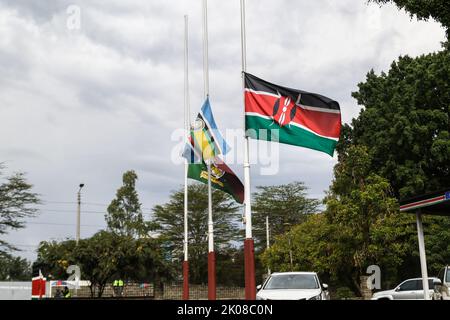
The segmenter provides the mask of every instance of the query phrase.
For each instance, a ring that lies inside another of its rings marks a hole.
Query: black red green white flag
[[[216,189],[218,189],[231,195],[238,203],[242,204],[244,201],[244,187],[241,181],[236,175],[219,157],[215,157],[211,163],[211,186]],[[188,178],[196,180],[206,184],[208,183],[208,172],[207,165],[203,162],[201,163],[193,163],[188,165]]]
[[[273,84],[245,72],[245,108],[247,136],[255,139],[271,141],[317,150],[333,156],[335,148],[340,137],[341,125],[341,113],[339,103],[324,96],[300,90],[288,88]]]

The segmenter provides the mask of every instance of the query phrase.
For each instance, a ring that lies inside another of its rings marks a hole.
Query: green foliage
[[[263,262],[274,271],[316,271],[325,279],[342,286],[351,287],[355,292],[360,293],[359,277],[364,274],[367,267],[373,264],[377,264],[384,270],[396,269],[403,263],[403,259],[412,249],[409,239],[414,232],[414,220],[409,216],[399,214],[397,201],[393,196],[387,180],[370,172],[371,159],[365,147],[350,146],[345,155],[341,155],[341,160],[335,168],[335,178],[325,201],[327,208],[324,213],[310,216],[307,220],[294,228],[285,235],[278,236],[276,243],[263,255]],[[289,251],[293,252],[293,266],[290,265]]]
[[[319,201],[315,199],[311,199],[307,198],[307,189],[303,182],[295,182],[285,185],[256,187],[258,191],[253,195],[253,202],[252,206],[253,216],[253,233],[255,240],[255,244],[260,250],[266,246],[266,216],[269,216],[270,234],[273,237],[283,234],[288,231],[291,227],[304,221],[308,215],[317,212]]]
[[[354,293],[350,288],[346,287],[338,287],[336,291],[333,298],[335,299],[342,300],[355,298],[355,294]]]
[[[393,63],[388,74],[376,75],[372,70],[367,76],[366,82],[359,84],[359,91],[352,94],[363,107],[358,118],[353,120],[352,127],[345,127],[343,141],[339,149],[340,153],[346,153],[345,149],[352,145],[361,145],[366,146],[372,159],[370,172],[375,173],[389,180],[396,196],[405,197],[446,188],[450,185],[450,119],[450,51],[444,51],[426,55],[413,59],[406,56]]]
[[[225,249],[219,250],[216,254],[216,277],[218,282],[221,286],[234,287],[242,287],[245,282],[243,269],[244,263],[244,252],[241,247],[231,247]]]
[[[34,206],[40,203],[39,196],[31,191],[33,186],[27,182],[23,173],[17,173],[5,178],[3,182],[0,181],[0,236],[8,233],[9,228],[14,230],[23,228],[26,225],[24,219],[35,216],[37,212],[37,210]],[[4,250],[18,250],[9,244],[7,242],[0,240],[0,253],[4,253]],[[3,178],[2,173],[3,167],[0,162],[0,179]]]
[[[25,259],[19,257],[15,257],[9,254],[0,252],[0,281],[30,281],[31,277],[31,266],[30,262]]]
[[[207,185],[196,183],[189,186],[188,208],[189,239],[190,281],[196,284],[205,282],[207,278],[207,260],[206,260],[208,249],[207,234],[208,200]],[[163,243],[166,250],[174,262],[176,267],[180,266],[183,259],[184,225],[184,189],[181,189],[171,194],[169,202],[163,205],[156,205],[153,210],[154,222],[157,226],[156,231],[160,234],[160,238]],[[212,193],[213,209],[214,231],[214,239],[218,266],[222,263],[221,256],[229,258],[225,253],[231,249],[233,241],[239,240],[239,227],[240,215],[237,213],[238,207],[232,197],[225,193],[214,189]],[[226,279],[218,276],[217,280],[219,284]]]
[[[335,260],[338,256],[338,252],[335,247],[333,241],[335,235],[333,226],[328,224],[325,214],[315,214],[310,216],[302,223],[292,228],[292,230],[282,235],[277,236],[273,245],[262,254],[262,260],[265,266],[269,267],[272,272],[305,271],[316,271],[322,275],[328,274],[330,270],[339,265],[337,260]],[[293,265],[290,264],[290,251],[292,251],[293,261]]]
[[[428,270],[429,269],[431,275],[436,275],[443,266],[450,264],[450,217],[428,216],[423,219],[427,257]]]
[[[76,265],[80,266],[82,280],[87,280],[91,282],[91,295],[101,297],[106,284],[112,281],[117,277],[127,280],[138,281],[158,281],[172,278],[172,271],[164,259],[157,240],[149,238],[136,239],[130,236],[122,236],[110,232],[102,231],[87,239],[82,239],[77,246],[73,240],[59,242],[42,242],[38,250],[38,258],[34,265],[34,269],[41,269],[44,275],[50,275],[54,279],[67,279],[66,269],[71,265]]]
[[[394,3],[400,8],[404,9],[409,12],[413,16],[415,16],[419,19],[427,20],[433,18],[437,21],[441,23],[447,30],[447,38],[450,34],[450,6],[448,0],[384,0],[370,0],[373,2],[380,3],[380,4],[389,2]]]
[[[148,231],[148,227],[144,221],[142,214],[141,205],[136,189],[137,174],[133,171],[128,171],[123,174],[123,186],[117,190],[116,197],[107,208],[108,213],[104,216],[108,226],[108,230],[116,234],[124,236],[131,236],[133,237],[145,235]]]

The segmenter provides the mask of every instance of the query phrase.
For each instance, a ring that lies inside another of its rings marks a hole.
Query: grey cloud
[[[26,171],[37,192],[46,200],[75,202],[78,182],[87,183],[83,192],[84,210],[104,211],[120,185],[123,171],[135,169],[139,175],[138,190],[144,208],[150,208],[167,200],[171,191],[178,189],[183,183],[183,166],[175,166],[169,159],[175,143],[170,140],[171,133],[183,125],[183,14],[190,15],[191,118],[197,113],[203,100],[202,49],[200,1],[164,0],[141,1],[137,0],[56,1],[0,0],[0,85],[0,158],[8,160],[8,171]],[[439,49],[445,33],[436,23],[411,22],[409,17],[390,5],[371,12],[361,0],[280,1],[247,1],[248,71],[272,82],[321,93],[340,101],[345,122],[357,114],[360,108],[350,96],[369,69],[385,70],[399,54],[415,55]],[[209,1],[209,40],[211,101],[219,128],[242,128],[242,114],[239,1]],[[306,182],[311,197],[321,198],[331,182],[335,159],[306,149],[280,146],[280,172],[273,176],[260,176],[260,165],[252,165],[252,186],[288,183],[297,180]],[[11,233],[5,240],[33,246],[42,240],[74,237],[74,226],[29,225],[27,229]],[[42,208],[42,215],[29,221],[37,223],[74,223],[74,213],[51,214],[50,209],[73,210],[75,204],[59,205],[47,203]],[[71,3],[81,7],[81,30],[71,32],[66,27],[66,9]],[[84,214],[82,223],[104,226],[103,214]],[[366,21],[373,12],[382,14],[383,24],[380,30]],[[96,227],[82,228],[82,234],[85,238],[97,231]],[[242,177],[242,164],[232,164],[232,168]],[[233,151],[242,159],[242,142]],[[87,202],[102,203],[103,207],[91,206]],[[28,251],[21,254],[30,258],[36,256]]]

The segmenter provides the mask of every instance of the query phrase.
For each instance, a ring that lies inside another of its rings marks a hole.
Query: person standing
[[[115,296],[122,296],[123,294],[124,283],[123,280],[119,279],[115,279],[113,283],[113,289]]]
[[[72,297],[70,291],[67,286],[65,286],[63,291],[62,294],[65,299],[71,298]]]

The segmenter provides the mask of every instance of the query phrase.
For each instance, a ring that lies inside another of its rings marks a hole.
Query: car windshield
[[[447,271],[446,278],[445,282],[449,283],[450,281],[450,268],[448,268]]]
[[[311,274],[290,274],[286,275],[275,275],[271,276],[264,289],[272,290],[281,289],[318,289],[319,287],[315,275]]]

